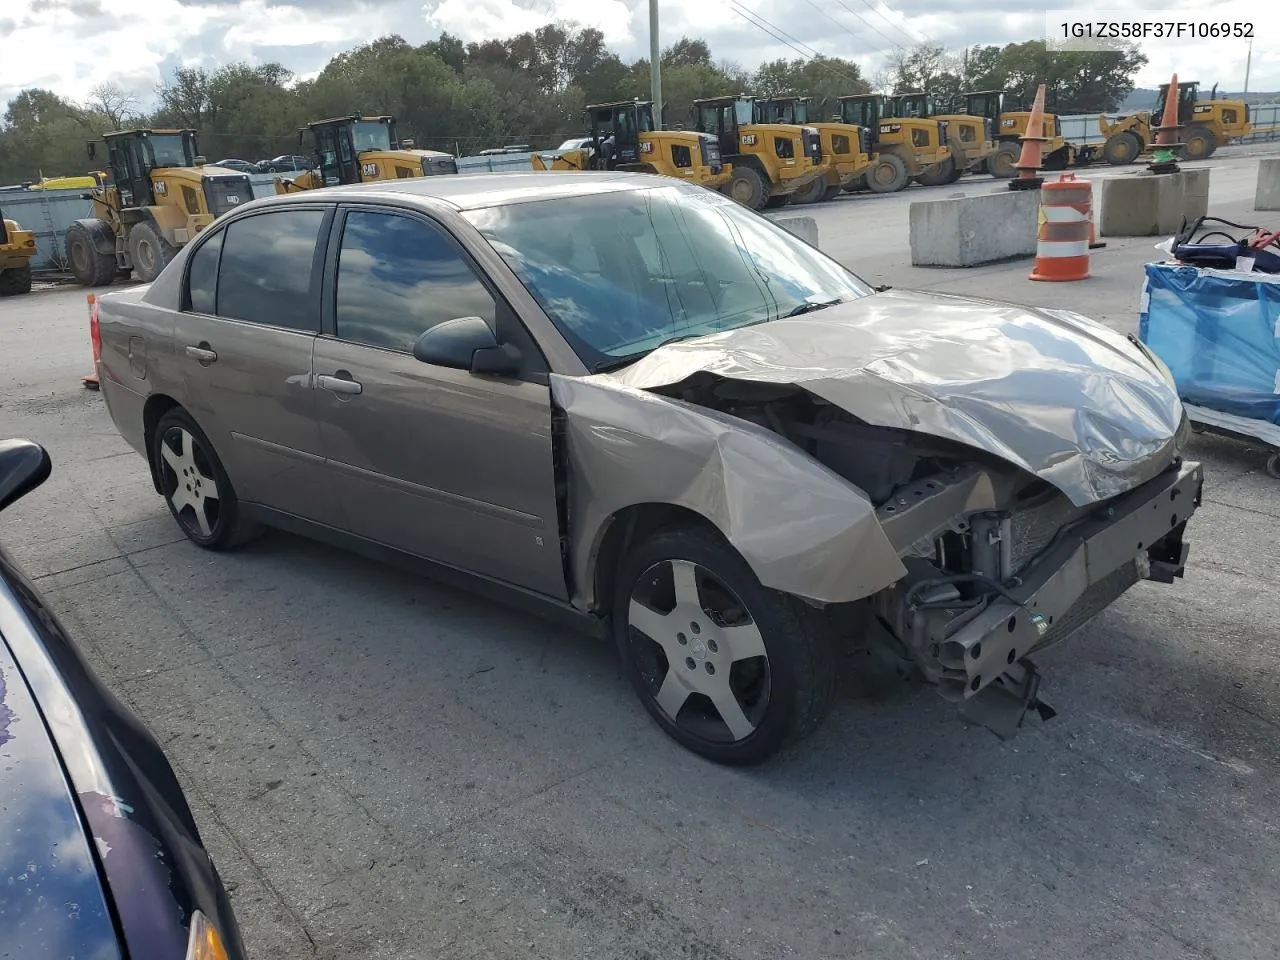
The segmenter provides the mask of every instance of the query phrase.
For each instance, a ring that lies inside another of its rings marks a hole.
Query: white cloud
[[[0,104],[25,87],[41,86],[75,99],[84,99],[95,84],[110,79],[145,99],[176,65],[199,64],[210,68],[238,60],[278,60],[302,76],[313,76],[333,53],[393,32],[419,44],[446,30],[468,41],[510,36],[557,19],[600,28],[610,45],[627,59],[648,55],[648,0],[312,0],[11,0],[0,9]],[[683,35],[706,39],[715,55],[751,67],[766,59],[799,57],[814,51],[855,60],[869,75],[878,72],[892,49],[927,40],[955,48],[977,43],[1003,44],[1045,35],[1044,7],[1029,9],[1019,0],[769,0],[735,0],[738,5],[766,19],[782,40],[741,16],[733,0],[664,3],[659,19],[664,47]],[[1152,62],[1136,79],[1139,86],[1158,85],[1177,69],[1180,77],[1237,91],[1243,83],[1247,48],[1243,40],[1146,40],[1143,48]],[[1280,44],[1268,43],[1270,23],[1252,0],[1228,0],[1211,8],[1213,20],[1253,23],[1255,34],[1250,89],[1280,91]],[[1055,6],[1080,9],[1093,21],[1129,16],[1139,4],[1111,13],[1079,0],[1058,0]],[[1192,0],[1171,0],[1156,7],[1146,0],[1140,6],[1156,8],[1172,19],[1196,8]]]

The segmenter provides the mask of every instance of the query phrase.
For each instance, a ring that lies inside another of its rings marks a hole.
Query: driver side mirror
[[[0,510],[4,509],[43,483],[51,474],[51,461],[46,450],[35,442],[14,439],[0,442]]]
[[[418,338],[413,347],[413,357],[422,362],[454,369],[467,370],[475,374],[490,374],[500,376],[511,376],[520,370],[521,353],[512,344],[500,344],[489,324],[479,317],[469,316],[451,319],[431,327]]]

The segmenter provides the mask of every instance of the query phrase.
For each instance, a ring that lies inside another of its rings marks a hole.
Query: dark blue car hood
[[[0,637],[0,960],[46,957],[74,957],[89,960],[114,960],[120,956],[116,931],[103,892],[96,861],[77,800],[70,787],[45,722],[6,643]]]

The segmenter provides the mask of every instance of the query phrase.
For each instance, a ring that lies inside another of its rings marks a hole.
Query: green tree
[[[780,59],[763,64],[757,71],[751,83],[751,91],[760,96],[792,95],[813,97],[816,102],[833,101],[837,96],[870,93],[870,87],[857,64],[840,58],[817,57],[810,59]]]

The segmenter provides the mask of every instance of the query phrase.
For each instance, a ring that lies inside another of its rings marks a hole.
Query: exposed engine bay
[[[867,494],[881,525],[905,565],[908,575],[859,604],[864,618],[861,642],[887,644],[970,718],[1007,737],[1032,709],[1046,719],[1054,713],[1038,696],[1039,676],[1028,656],[1068,636],[1142,578],[1170,582],[1181,575],[1187,552],[1181,533],[1200,499],[1200,468],[1185,470],[1178,459],[1165,474],[1121,495],[1080,508],[1049,483],[987,453],[945,439],[870,425],[797,387],[721,378],[700,373],[676,386],[652,390],[770,429]],[[1137,509],[1151,502],[1143,494],[1153,486],[1159,490],[1152,515]]]

